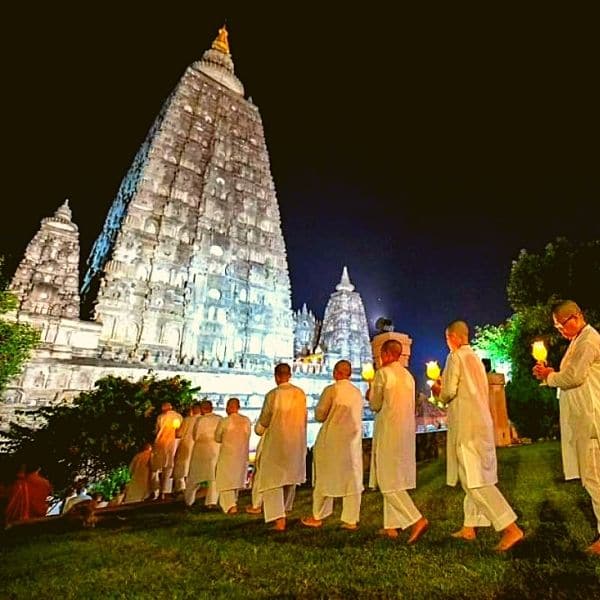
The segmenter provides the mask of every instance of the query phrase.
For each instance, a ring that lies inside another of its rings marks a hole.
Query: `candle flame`
[[[441,370],[437,361],[427,361],[426,364],[426,373],[428,378],[435,381],[440,377]]]
[[[532,345],[532,356],[539,362],[545,362],[548,353],[543,341],[535,341]]]
[[[370,363],[363,363],[362,366],[361,377],[366,381],[370,381],[374,378],[375,374],[374,368],[372,363],[368,362]]]
[[[177,418],[172,421],[172,425],[174,429],[178,429],[181,425],[181,423],[180,419]]]

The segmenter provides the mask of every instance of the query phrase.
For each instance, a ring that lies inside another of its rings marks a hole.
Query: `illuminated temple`
[[[178,374],[191,380],[221,410],[228,396],[238,396],[247,415],[254,419],[266,392],[275,385],[272,376],[273,365],[284,360],[293,366],[295,383],[304,389],[313,405],[331,378],[332,365],[341,358],[351,359],[358,375],[362,363],[372,361],[367,321],[360,295],[355,291],[346,267],[320,321],[305,305],[297,313],[292,311],[290,281],[280,215],[261,118],[256,106],[244,97],[244,87],[236,76],[224,27],[208,51],[187,69],[162,108],[122,182],[89,257],[80,289],[78,229],[67,201],[43,221],[39,231],[29,244],[10,286],[21,302],[14,318],[33,324],[42,331],[42,343],[17,380],[6,390],[0,429],[21,409],[21,419],[40,406],[70,400],[107,374],[138,379],[151,369],[160,378]],[[91,321],[79,319],[82,300],[94,307]]]

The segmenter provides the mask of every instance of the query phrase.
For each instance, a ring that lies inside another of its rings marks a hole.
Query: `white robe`
[[[279,488],[284,486],[302,484],[306,479],[306,438],[307,418],[306,395],[301,389],[289,383],[282,383],[267,393],[255,430],[258,436],[264,430],[262,447],[257,462],[256,483],[258,492]]]
[[[376,414],[374,428],[369,485],[373,488],[379,488],[382,493],[387,493],[416,488],[416,454],[415,385],[414,379],[410,372],[397,361],[377,370],[369,395],[369,405]]]
[[[151,481],[151,470],[152,450],[138,452],[133,458],[129,467],[131,478],[126,487],[125,494],[124,503],[137,502],[143,501],[150,495],[152,490]]]
[[[578,478],[587,465],[589,441],[593,438],[600,439],[600,334],[591,325],[586,325],[575,339],[571,341],[561,363],[559,371],[550,374],[547,379],[547,385],[560,388],[561,432],[563,451],[563,465],[566,478]]]
[[[218,491],[244,489],[246,482],[248,469],[249,451],[249,443],[251,431],[251,421],[246,417],[237,413],[233,413],[220,421],[215,431],[215,441],[221,444],[216,467],[216,485]]]
[[[362,436],[362,411],[363,401],[362,392],[347,379],[337,381],[323,390],[315,410],[315,420],[323,422],[317,436],[313,450],[313,463],[315,478],[315,492],[323,496],[338,497],[361,493],[363,489]]]
[[[171,410],[160,414],[157,418],[155,429],[156,434],[155,441],[153,445],[152,464],[153,471],[158,471],[172,469],[174,462],[174,456],[177,446],[178,441],[176,437],[177,428],[175,426],[177,420],[180,426],[183,420],[181,415],[175,411]]]
[[[173,477],[176,480],[185,478],[188,474],[192,451],[194,444],[193,434],[195,425],[197,420],[201,415],[191,415],[184,418],[181,426],[177,432],[177,436],[180,440],[175,455]]]
[[[193,435],[194,439],[194,444],[192,452],[188,477],[188,482],[193,485],[206,481],[214,481],[217,460],[219,454],[220,444],[215,441],[215,431],[223,417],[212,413],[208,413],[198,418],[196,422]]]
[[[458,455],[464,467],[466,481],[461,482],[468,488],[475,488],[497,484],[497,468],[494,432],[488,397],[488,383],[484,365],[469,345],[463,345],[458,349],[449,353],[442,375],[440,399],[447,404],[447,485],[455,486],[458,481]]]

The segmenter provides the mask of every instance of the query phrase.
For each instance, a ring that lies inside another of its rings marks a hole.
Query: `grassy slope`
[[[287,533],[270,533],[261,519],[248,516],[227,517],[219,513],[206,513],[195,507],[190,514],[180,509],[128,516],[126,521],[98,526],[95,530],[37,534],[25,528],[5,531],[0,552],[0,598],[54,597],[153,598],[371,597],[426,598],[600,598],[600,559],[588,557],[581,552],[595,534],[590,500],[578,483],[561,481],[559,445],[554,442],[499,450],[500,487],[516,510],[529,537],[509,555],[497,555],[491,550],[499,535],[485,529],[475,543],[463,543],[447,535],[461,524],[463,491],[444,486],[445,464],[439,461],[419,465],[418,489],[412,494],[418,506],[432,523],[431,529],[415,547],[407,547],[404,534],[398,541],[378,539],[374,533],[381,524],[381,495],[365,491],[359,532],[348,532],[337,529],[340,506],[321,531],[303,528],[296,519],[310,512],[310,490],[299,490]],[[250,498],[245,494],[240,505],[245,506]]]

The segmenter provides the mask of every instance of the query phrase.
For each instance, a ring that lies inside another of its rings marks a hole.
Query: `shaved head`
[[[381,352],[384,352],[388,354],[393,357],[394,361],[399,359],[402,355],[402,345],[399,341],[395,340],[388,340],[383,343],[381,348]]]
[[[447,326],[446,332],[450,334],[451,333],[456,335],[467,340],[468,342],[469,334],[469,328],[466,322],[461,320],[456,320],[452,322]]]
[[[582,312],[579,306],[574,301],[570,300],[564,300],[554,304],[552,307],[552,314],[554,315],[567,316],[577,314]]]
[[[239,411],[240,405],[240,401],[237,397],[232,397],[227,401],[226,408],[226,413],[229,414],[237,413]]]
[[[337,379],[348,379],[351,377],[352,371],[351,363],[346,360],[340,360],[335,364],[334,369],[334,377]]]
[[[278,384],[285,383],[291,378],[291,370],[290,366],[286,363],[280,363],[275,366],[274,373],[275,379]]]

